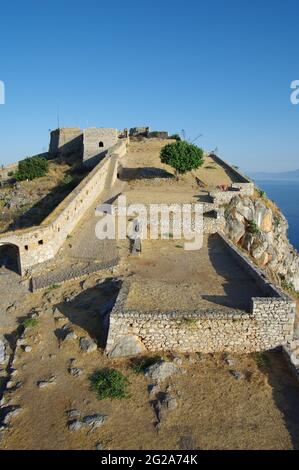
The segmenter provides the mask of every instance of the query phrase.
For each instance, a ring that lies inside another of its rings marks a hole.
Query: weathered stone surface
[[[81,416],[81,412],[79,410],[75,409],[71,409],[66,412],[66,415],[70,418],[77,418]]]
[[[236,243],[238,243],[245,233],[245,227],[243,223],[236,219],[230,218],[228,218],[227,223],[227,228],[230,238]]]
[[[153,382],[155,383],[159,383],[164,381],[165,380],[169,377],[175,374],[181,373],[181,369],[173,363],[162,360],[158,362],[147,368],[145,372],[145,376]]]
[[[39,380],[37,383],[38,387],[41,388],[46,388],[53,385],[56,385],[56,381],[55,376],[51,376],[50,379],[46,380]]]
[[[230,372],[233,377],[237,380],[240,380],[245,378],[245,376],[242,372],[233,370],[230,371]]]
[[[87,415],[85,416],[81,419],[75,419],[71,421],[68,425],[68,429],[73,432],[76,431],[80,430],[83,428],[90,428],[93,430],[98,428],[103,425],[107,418],[107,416],[102,414],[96,413],[92,415]],[[81,416],[79,415],[77,414],[77,416]],[[74,416],[70,416],[68,417],[72,417]],[[74,413],[73,414],[75,417]]]
[[[88,426],[92,426],[93,428],[97,428],[101,426],[106,421],[107,417],[107,416],[102,414],[96,413],[96,414],[84,416],[83,421],[84,424]]]
[[[20,406],[8,406],[7,408],[3,410],[4,415],[3,422],[5,425],[9,425],[13,419],[21,413],[22,409]]]
[[[272,212],[270,209],[266,209],[266,210],[261,221],[261,223],[260,228],[265,232],[271,232],[272,228]]]
[[[11,349],[8,342],[4,336],[2,335],[0,335],[0,364],[4,364],[4,365],[8,363],[11,353]]]
[[[108,356],[113,358],[114,357],[121,357],[134,356],[143,353],[145,350],[145,348],[137,336],[126,336],[116,343],[112,350],[109,352]]]
[[[82,374],[82,370],[79,368],[69,368],[68,371],[70,374],[71,375],[75,377],[77,377],[81,375]]]
[[[84,423],[82,421],[78,420],[74,420],[68,424],[68,430],[72,432],[80,430],[84,427]]]
[[[90,338],[85,337],[81,337],[80,340],[80,349],[85,352],[88,353],[89,353],[93,352],[97,350],[97,344]]]
[[[169,411],[173,411],[177,406],[177,400],[169,393],[161,393],[155,405],[155,409],[158,421],[160,422],[167,417]]]

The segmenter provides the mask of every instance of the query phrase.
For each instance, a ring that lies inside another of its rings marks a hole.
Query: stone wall
[[[117,129],[113,128],[88,128],[83,131],[83,145],[84,149],[83,158],[83,163],[87,166],[92,167],[96,165],[107,152],[109,148],[113,147],[118,141],[118,133]]]
[[[294,322],[296,309],[296,303],[267,280],[263,272],[258,269],[233,246],[223,235],[219,235],[230,252],[240,265],[257,284],[261,290],[263,297],[253,297],[250,312],[219,306],[191,311],[139,311],[128,309],[126,303],[129,290],[129,283],[124,283],[114,307],[110,315],[110,323],[106,349],[108,354],[128,336],[137,337],[149,351],[171,350],[185,352],[201,352],[205,353],[225,351],[239,353],[246,353],[271,349],[288,343],[293,337]]]
[[[81,155],[83,155],[83,131],[79,128],[59,128],[51,131],[50,136],[49,153],[52,155],[66,155],[74,153]]]
[[[214,159],[214,161],[227,170],[232,175],[235,180],[235,183],[247,184],[252,182],[251,181],[248,177],[244,175],[235,167],[234,167],[218,156],[212,153],[213,154],[209,154],[210,157]]]
[[[253,299],[252,312],[248,313],[240,310],[217,307],[209,309],[195,311],[177,311],[161,312],[156,310],[147,312],[143,311],[128,310],[125,305],[129,288],[126,284],[121,290],[115,306],[110,315],[110,321],[109,332],[106,347],[106,353],[110,353],[125,337],[132,336],[137,337],[143,344],[148,351],[162,351],[168,350],[184,352],[201,352],[206,353],[228,351],[226,352],[245,353],[267,350],[287,343],[292,337],[295,307],[291,301],[279,299],[261,298]]]
[[[29,268],[37,264],[53,258],[64,242],[86,211],[99,196],[104,189],[107,175],[110,167],[111,159],[110,155],[106,156],[81,182],[55,209],[43,222],[42,225],[12,232],[7,232],[0,235],[0,245],[11,244],[18,247],[20,260],[20,271],[23,276]],[[110,180],[111,186],[114,182],[116,177],[115,166],[115,159],[117,156],[121,157],[126,152],[126,143],[122,142],[114,154],[113,169],[113,176]]]

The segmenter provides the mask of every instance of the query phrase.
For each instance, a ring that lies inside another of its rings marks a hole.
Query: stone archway
[[[21,269],[20,256],[19,247],[16,245],[8,243],[7,243],[0,245],[0,268],[5,268],[18,274],[21,274]]]

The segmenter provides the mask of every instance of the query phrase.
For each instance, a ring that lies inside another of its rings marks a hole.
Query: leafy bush
[[[261,198],[266,198],[266,192],[260,189],[257,189],[258,193]]]
[[[38,325],[38,319],[36,318],[27,318],[23,321],[22,326],[25,328],[30,328],[34,327]]]
[[[261,233],[260,232],[260,230],[256,222],[254,221],[250,221],[248,225],[248,229],[250,233],[255,234]]]
[[[95,371],[90,377],[92,391],[93,390],[96,392],[97,396],[100,400],[105,399],[122,399],[128,397],[127,389],[128,381],[127,377],[120,372],[114,369],[103,369]]]
[[[203,150],[200,148],[194,145],[184,141],[179,141],[174,143],[168,144],[162,148],[160,154],[161,162],[169,165],[175,169],[176,175],[185,173],[199,167],[203,164]]]
[[[48,171],[48,160],[43,157],[37,156],[29,157],[19,162],[18,166],[18,170],[16,171],[15,176],[16,180],[20,181],[27,180],[32,180],[39,177],[44,176]]]
[[[154,356],[152,357],[146,357],[134,359],[133,358],[131,367],[133,371],[137,374],[144,373],[147,368],[161,360],[161,356]]]

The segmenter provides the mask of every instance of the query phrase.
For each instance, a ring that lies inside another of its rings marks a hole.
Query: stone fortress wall
[[[139,344],[149,351],[174,350],[180,352],[222,352],[247,353],[266,350],[287,344],[293,339],[294,324],[296,305],[294,301],[268,281],[263,271],[255,267],[251,261],[243,255],[224,235],[222,231],[223,217],[221,206],[227,203],[236,195],[252,196],[254,192],[254,184],[237,170],[214,154],[214,160],[234,175],[234,183],[225,191],[218,189],[209,193],[212,202],[205,203],[203,207],[204,216],[203,221],[204,233],[218,233],[225,247],[231,255],[255,282],[261,291],[262,297],[251,298],[251,308],[249,312],[231,308],[224,309],[217,305],[213,308],[194,311],[136,311],[125,307],[130,288],[128,283],[124,283],[114,307],[110,315],[110,324],[106,347],[106,353],[113,356],[129,338]]]
[[[60,155],[67,155],[76,152],[83,155],[83,134],[81,128],[59,128],[51,131],[50,136],[49,153],[53,155],[59,154]]]
[[[106,154],[108,150],[118,142],[118,137],[119,131],[115,128],[89,128],[82,130],[79,128],[61,128],[52,131],[50,137],[49,154],[54,155],[61,155],[66,156],[72,154],[76,154],[82,157],[84,164],[90,168],[94,167]]]
[[[43,222],[40,226],[33,227],[4,233],[0,235],[0,245],[9,244],[16,246],[19,251],[19,258],[20,262],[19,271],[23,276],[32,267],[37,264],[41,263],[54,257],[68,236],[91,205],[100,195],[105,188],[107,176],[111,185],[115,182],[117,175],[116,170],[118,158],[124,155],[126,151],[126,141],[120,141],[115,146],[112,153],[108,154],[54,210]],[[109,171],[110,165],[114,165],[112,171]]]
[[[218,233],[226,248],[231,254],[255,281],[260,288],[263,296],[252,299],[250,312],[214,305],[214,308],[194,311],[156,311],[150,312],[130,310],[125,306],[130,286],[124,282],[115,305],[110,315],[110,323],[106,351],[109,355],[125,338],[132,337],[142,343],[148,351],[173,350],[185,352],[210,352],[223,351],[244,353],[264,350],[287,344],[293,337],[295,310],[295,303],[287,296],[268,282],[262,271],[258,269],[246,258],[239,251],[221,232],[222,217],[219,208],[237,194],[252,195],[254,191],[254,184],[235,169],[215,155],[215,160],[235,175],[235,181],[227,191],[218,189],[210,193],[211,201],[204,206],[204,213],[215,211],[213,216],[204,217],[204,231],[208,233]],[[117,178],[118,160],[126,153],[126,140],[114,142],[115,134],[108,132],[107,137],[111,137],[111,146],[104,157],[87,176],[45,220],[41,226],[0,234],[0,244],[12,244],[18,247],[21,262],[20,271],[22,275],[34,265],[52,258],[89,207],[99,196],[104,189],[111,186]],[[76,128],[63,132],[53,131],[51,135],[50,152],[60,152],[68,154],[79,149],[84,142],[84,136],[81,130]],[[98,140],[101,136],[96,132],[94,142],[86,154],[91,156],[100,149]],[[94,129],[89,136],[93,141]]]
[[[237,169],[218,156],[214,154],[209,154],[210,157],[214,159],[214,161],[224,168],[232,176],[235,181],[228,187],[226,191],[220,189],[216,189],[210,192],[209,194],[213,202],[212,203],[214,208],[218,208],[221,204],[228,204],[234,196],[239,195],[248,196],[252,196],[254,193],[254,189],[255,185],[249,178],[244,175]]]
[[[128,284],[124,282],[115,305],[110,315],[110,321],[109,332],[106,347],[106,353],[114,356],[114,351],[121,349],[122,343],[130,338],[134,341],[142,344],[146,350],[154,352],[172,350],[180,352],[201,352],[205,353],[222,352],[247,353],[271,349],[288,343],[293,337],[294,322],[296,307],[295,302],[271,284],[260,270],[256,268],[249,260],[241,255],[238,251],[224,236],[219,234],[225,246],[240,265],[255,280],[264,296],[252,298],[251,308],[250,312],[231,308],[224,309],[219,306],[191,311],[136,311],[125,307],[130,288]]]

